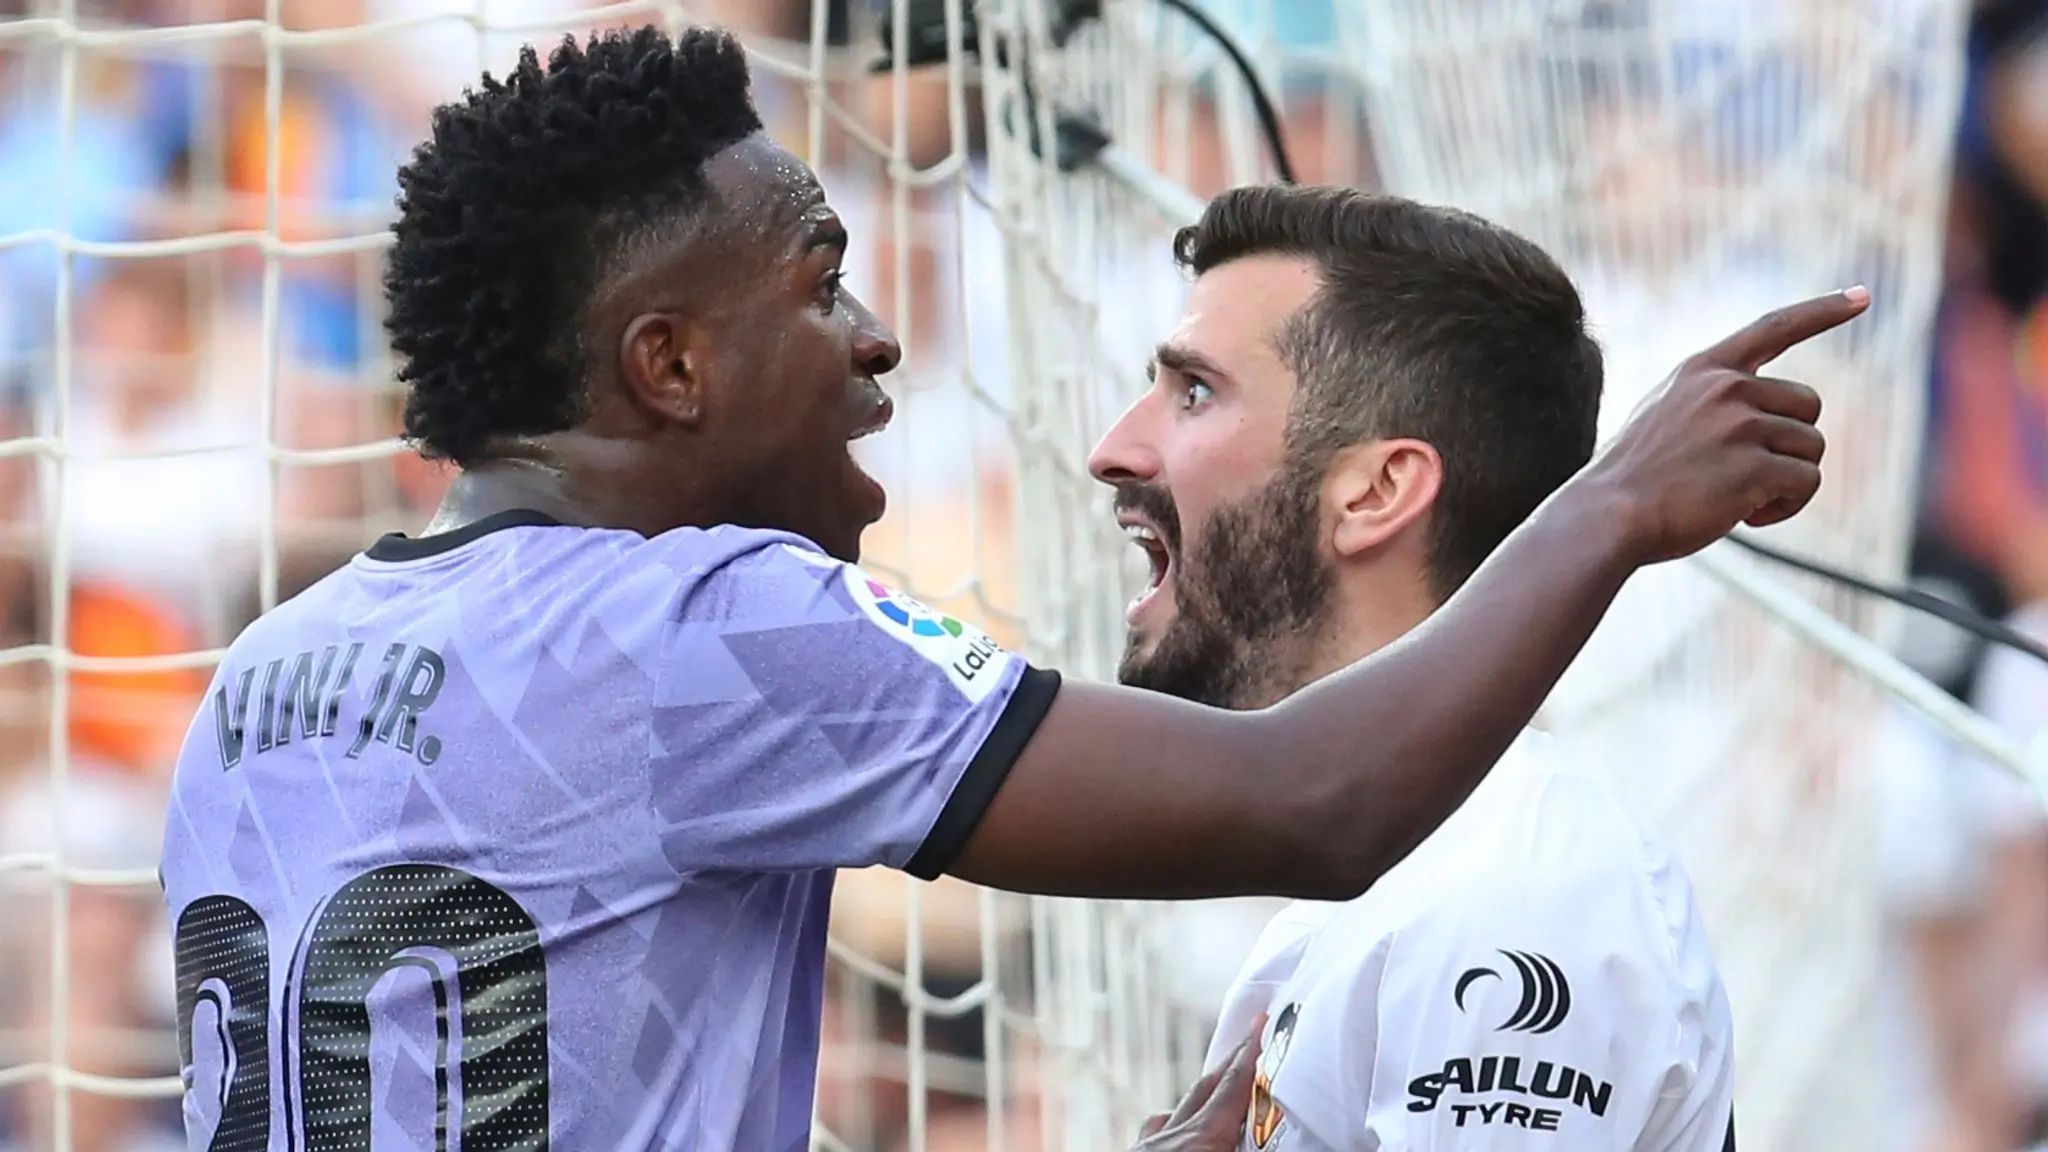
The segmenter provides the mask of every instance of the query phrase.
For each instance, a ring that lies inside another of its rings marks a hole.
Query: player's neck
[[[1368,587],[1357,581],[1347,587],[1341,580],[1333,601],[1330,625],[1324,628],[1305,665],[1305,673],[1297,690],[1343,669],[1397,641],[1425,621],[1437,606],[1425,586],[1404,584],[1391,588],[1376,584]]]
[[[635,445],[571,435],[527,442],[509,448],[490,460],[465,469],[454,478],[427,530],[428,534],[446,532],[495,514],[517,509],[540,512],[564,524],[628,530],[651,536],[703,519],[689,514],[690,495],[685,482],[666,476],[657,478],[639,464]]]

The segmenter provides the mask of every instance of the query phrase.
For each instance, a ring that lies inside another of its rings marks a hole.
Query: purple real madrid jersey
[[[982,632],[904,598],[793,536],[730,528],[655,536],[562,526],[537,513],[513,511],[439,537],[392,537],[249,627],[229,649],[178,759],[161,872],[175,938],[186,1130],[193,1149],[577,1149],[793,1150],[806,1145],[818,1053],[826,928],[833,869],[881,864],[935,877],[962,845],[1055,695],[1057,679],[998,649]]]

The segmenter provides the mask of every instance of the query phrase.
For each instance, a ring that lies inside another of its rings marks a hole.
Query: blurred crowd
[[[0,603],[0,856],[62,850],[70,867],[143,876],[155,867],[166,770],[210,676],[205,661],[173,658],[223,645],[254,615],[329,571],[380,533],[422,525],[448,477],[395,445],[399,405],[377,315],[378,231],[389,220],[397,167],[426,130],[429,109],[542,33],[489,32],[454,18],[366,38],[346,35],[362,23],[449,13],[503,24],[590,28],[575,0],[75,0],[78,23],[111,31],[275,16],[292,32],[327,32],[270,55],[258,36],[86,45],[67,55],[53,34],[0,35],[0,299]],[[2048,0],[1980,0],[1970,28],[1970,60],[1927,397],[1914,574],[1923,587],[2048,640]],[[1954,1152],[2018,1147],[2048,1114],[2048,823],[2017,784],[1905,724],[1885,771],[1884,875],[1907,1067],[1929,1131]],[[1015,603],[1011,478],[1001,463],[1000,424],[945,384],[965,367],[999,390],[1005,348],[965,346],[958,333],[1001,331],[980,281],[1003,275],[996,228],[932,187],[895,212],[885,166],[854,134],[890,136],[896,88],[860,68],[875,40],[862,0],[831,0],[829,46],[854,61],[824,86],[855,128],[825,126],[822,175],[855,236],[855,288],[906,336],[897,447],[877,447],[898,508],[869,538],[877,567],[927,588],[973,587],[962,608]],[[153,884],[71,886],[62,939],[52,939],[43,881],[0,873],[0,1068],[50,1059],[52,1015],[62,1010],[65,1066],[105,1077],[166,1077],[178,1071],[167,938]],[[876,1054],[912,1026],[899,997],[835,976],[822,1114],[866,1149],[901,1148],[909,1116],[898,1060]],[[1940,629],[1908,632],[1901,653],[1941,685],[2026,739],[2048,714],[2048,665]],[[692,17],[737,28],[762,50],[756,93],[772,134],[803,151],[815,127],[804,82],[812,0],[693,0]],[[1357,97],[1308,70],[1280,93],[1302,179],[1372,185],[1376,179]],[[924,1019],[934,1093],[924,1125],[932,1149],[982,1147],[978,1012]],[[921,889],[921,965],[932,996],[957,996],[980,978],[982,910],[977,892],[944,882]],[[72,1152],[181,1148],[176,1101],[71,1093],[68,1124]],[[837,936],[853,950],[900,969],[908,916],[901,877],[858,874],[842,883]],[[1241,34],[1311,58],[1335,42],[1333,0],[1212,3]],[[902,87],[904,160],[921,169],[946,159],[953,137],[942,75],[925,72]],[[1230,142],[1198,101],[1171,165],[1202,195],[1222,186]],[[49,1148],[48,1088],[37,1080],[0,1088],[0,1151]],[[1201,909],[1205,933],[1239,939],[1264,912],[1256,902]],[[1189,1000],[1213,1000],[1234,961],[1227,954],[1185,973]],[[239,231],[283,244],[271,260],[256,243],[178,244],[177,238]],[[40,0],[0,0],[0,21],[52,14]],[[154,657],[147,671],[107,672],[93,658]],[[148,243],[116,259],[97,245]],[[52,649],[83,660],[55,674]]]

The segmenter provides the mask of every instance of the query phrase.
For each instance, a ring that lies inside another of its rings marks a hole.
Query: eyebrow
[[[849,236],[843,224],[837,218],[816,220],[811,226],[802,248],[806,254],[825,248],[837,248],[843,250],[849,246]]]
[[[1147,368],[1147,379],[1155,378],[1157,369],[1161,367],[1180,374],[1207,377],[1220,382],[1230,380],[1230,374],[1214,361],[1200,352],[1183,344],[1164,342],[1157,346],[1153,357]]]

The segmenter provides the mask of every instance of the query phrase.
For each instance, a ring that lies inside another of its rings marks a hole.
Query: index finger
[[[1261,1037],[1266,1016],[1262,1013],[1256,1020],[1249,1034],[1233,1052],[1229,1060],[1200,1079],[1183,1099],[1170,1120],[1174,1124],[1183,1123],[1210,1108],[1214,1099],[1223,1099],[1225,1112],[1240,1112],[1248,1105],[1253,1074],[1259,1054]]]
[[[1202,1114],[1226,1123],[1241,1123],[1251,1103],[1260,1049],[1259,1035],[1255,1032],[1224,1070],[1224,1075],[1212,1088],[1210,1098],[1201,1109]]]
[[[1706,358],[1718,364],[1752,373],[1794,346],[1837,327],[1865,311],[1870,301],[1868,289],[1858,286],[1811,299],[1770,312],[1719,342],[1705,353]]]

